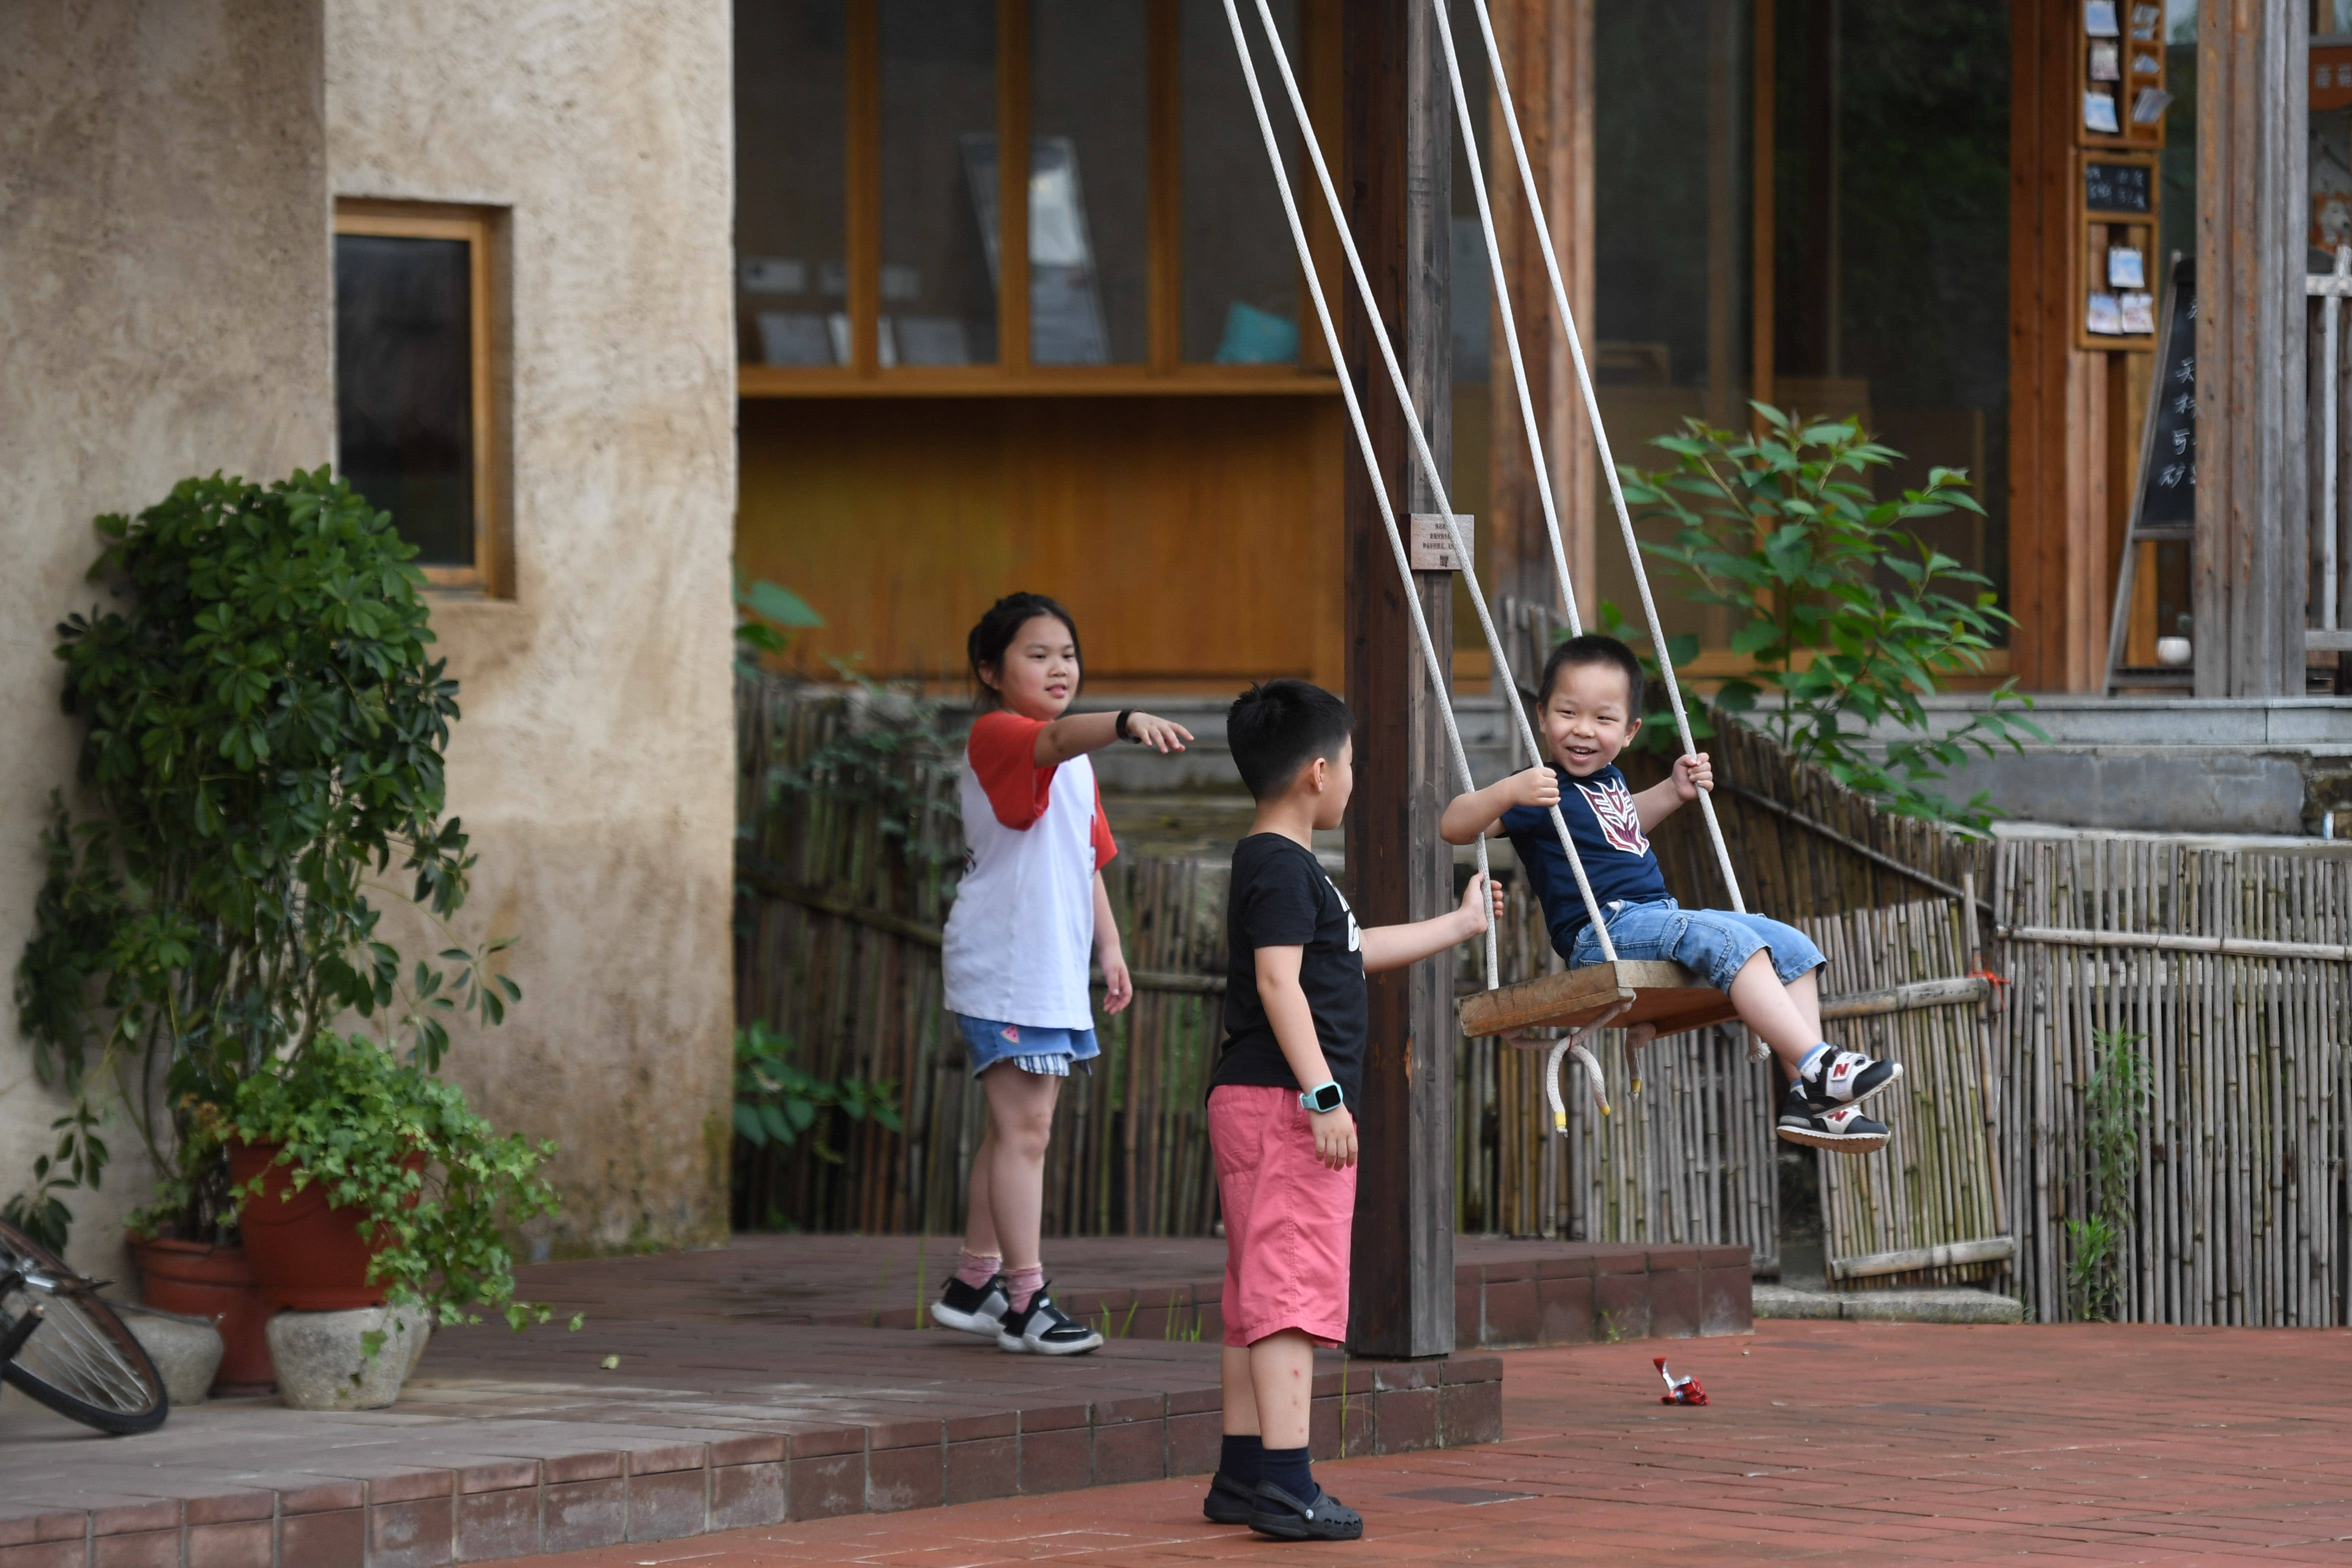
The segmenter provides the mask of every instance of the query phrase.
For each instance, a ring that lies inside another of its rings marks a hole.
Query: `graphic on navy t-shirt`
[[[1555,768],[1562,796],[1561,810],[1597,904],[1653,902],[1668,896],[1663,875],[1642,826],[1636,801],[1614,765],[1580,780]],[[1531,891],[1541,904],[1554,950],[1570,957],[1576,940],[1590,922],[1571,869],[1547,810],[1516,806],[1503,815],[1502,825],[1514,846]]]
[[[1650,846],[1642,828],[1637,805],[1623,781],[1622,774],[1612,768],[1597,783],[1579,781],[1577,787],[1591,807],[1608,845],[1625,853],[1639,855],[1650,853]]]

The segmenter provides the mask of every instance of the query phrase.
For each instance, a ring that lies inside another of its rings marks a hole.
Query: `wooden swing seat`
[[[1531,1027],[1575,1028],[1591,1022],[1622,1002],[1626,1009],[1611,1021],[1613,1028],[1647,1024],[1654,1036],[1671,1035],[1732,1019],[1738,1016],[1727,996],[1683,967],[1669,961],[1619,961],[1580,967],[1466,996],[1458,1006],[1463,1033],[1473,1038],[1499,1035]]]

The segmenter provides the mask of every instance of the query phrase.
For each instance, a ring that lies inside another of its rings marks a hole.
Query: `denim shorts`
[[[1100,1053],[1095,1031],[1016,1024],[954,1014],[955,1020],[965,1045],[972,1076],[976,1078],[1001,1062],[1010,1061],[1024,1071],[1043,1076],[1069,1077],[1073,1062],[1089,1062]]]
[[[1614,902],[1602,907],[1609,933],[1620,957],[1628,960],[1671,960],[1700,975],[1714,988],[1727,991],[1742,967],[1759,950],[1769,949],[1777,977],[1784,985],[1826,963],[1813,942],[1795,927],[1761,916],[1714,910],[1684,910],[1672,898],[1643,903]],[[1574,941],[1570,967],[1601,963],[1603,956],[1597,933],[1589,924]]]

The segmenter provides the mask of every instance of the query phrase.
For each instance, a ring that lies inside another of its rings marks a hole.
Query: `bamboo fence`
[[[2134,834],[2073,833],[2003,839],[1999,853],[2000,966],[2011,981],[2000,1082],[2016,1107],[2001,1127],[2015,1227],[2024,1246],[2015,1281],[2030,1310],[2045,1322],[2070,1315],[2071,1220],[2087,1216],[2092,1200],[2084,1095],[2105,1036],[2137,1035],[2149,1070],[2154,1099],[2134,1126],[2137,1155],[2132,1220],[2122,1237],[2116,1316],[2125,1321],[2190,1324],[2315,1325],[2347,1322],[2347,1223],[2346,1092],[2352,1018],[2352,853],[2344,846],[2251,848]]]
[[[981,1107],[939,999],[938,935],[962,854],[951,744],[870,748],[897,783],[883,789],[868,776],[780,789],[825,747],[890,731],[888,699],[761,682],[741,688],[739,1008],[796,1040],[803,1065],[821,1076],[887,1080],[900,1086],[906,1134],[855,1124],[839,1128],[837,1165],[809,1150],[743,1152],[737,1222],[833,1228],[950,1230],[961,1227],[963,1172],[981,1134]],[[1746,1060],[1744,1035],[1721,1029],[1655,1042],[1642,1057],[1640,1094],[1618,1035],[1602,1050],[1615,1114],[1602,1119],[1581,1091],[1571,1096],[1571,1136],[1555,1137],[1543,1113],[1542,1056],[1485,1040],[1457,1042],[1457,1224],[1466,1231],[1675,1244],[1745,1243],[1766,1267],[1777,1262],[1777,1077]],[[1215,1218],[1201,1103],[1222,1025],[1225,866],[1221,858],[1120,855],[1107,878],[1139,988],[1134,1006],[1097,1027],[1105,1052],[1094,1073],[1072,1078],[1056,1113],[1045,1225],[1051,1234],[1205,1234]],[[1725,819],[1752,906],[1786,914],[1833,953],[1832,990],[1960,974],[1958,903],[1920,897],[1973,875],[1980,851],[1923,824],[1884,818],[1811,770],[1791,768],[1762,737],[1729,729],[1717,745]],[[1952,1202],[1906,1166],[1866,1182],[1831,1178],[1832,1244],[1924,1246],[1974,1239],[1989,1155],[1979,1147]],[[1874,1047],[1904,1057],[1916,1082],[1981,1082],[1981,1070],[1958,1062],[1931,1074],[1927,1062],[1982,1047],[1974,1011],[1902,1014],[1870,1026]],[[1721,902],[1720,881],[1695,824],[1676,817],[1657,836],[1670,881],[1694,904]],[[1532,901],[1518,899],[1500,933],[1504,974],[1519,979],[1559,967]],[[1960,1092],[1906,1108],[1917,1143],[1968,1163],[1970,1109]],[[1480,983],[1475,946],[1456,953],[1457,990]]]

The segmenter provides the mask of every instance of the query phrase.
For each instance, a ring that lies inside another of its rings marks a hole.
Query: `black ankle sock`
[[[1254,1489],[1264,1477],[1264,1447],[1259,1435],[1225,1435],[1223,1438],[1218,1471],[1245,1488]]]
[[[1270,1448],[1263,1449],[1263,1480],[1278,1487],[1301,1501],[1311,1505],[1319,1496],[1321,1491],[1312,1477],[1308,1448],[1278,1450]]]

